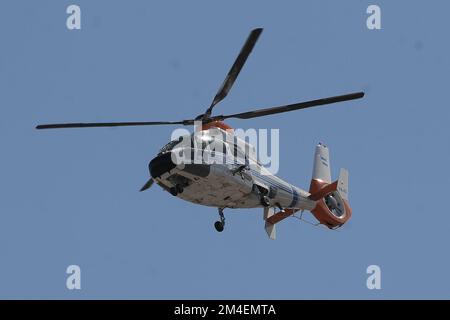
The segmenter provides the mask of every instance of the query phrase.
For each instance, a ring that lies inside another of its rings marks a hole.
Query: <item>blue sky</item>
[[[422,1],[239,1],[110,1],[2,1],[0,13],[0,255],[0,298],[127,298],[150,299],[173,298],[265,298],[269,299],[336,298],[450,298],[450,259],[448,253],[450,215],[447,192],[450,181],[447,165],[450,161],[448,96],[450,47],[448,39],[448,1],[434,1],[432,6]],[[319,140],[327,143],[331,150],[332,175],[337,178],[339,167],[349,168],[352,220],[337,233],[288,219],[279,225],[277,241],[267,240],[260,210],[226,210],[227,227],[221,235],[214,230],[217,210],[180,201],[157,187],[143,193],[137,192],[148,177],[147,163],[170,137],[172,127],[155,127],[71,130],[38,132],[33,127],[39,123],[88,121],[179,120],[197,115],[207,108],[250,30],[255,27],[266,28],[228,97],[217,108],[217,113],[232,113],[363,90],[367,93],[363,100],[246,121],[228,121],[233,127],[280,128],[280,177],[307,189],[311,175],[314,146]],[[69,32],[66,27],[66,7],[77,3],[82,9],[82,30]],[[372,31],[366,28],[366,7],[375,2],[382,9],[382,30]],[[66,290],[66,268],[75,263],[82,269],[82,290]],[[366,267],[373,264],[382,267],[382,290],[366,289]]]

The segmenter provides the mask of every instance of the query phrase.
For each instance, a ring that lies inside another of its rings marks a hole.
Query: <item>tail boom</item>
[[[303,210],[310,210],[319,223],[324,225],[331,229],[334,229],[342,226],[351,218],[352,212],[348,199],[348,171],[341,168],[338,180],[331,182],[331,173],[329,159],[329,151],[327,147],[320,142],[316,147],[314,159],[313,173],[309,190],[309,197],[306,192],[305,199],[309,206]],[[271,239],[276,239],[276,233],[275,225],[286,218],[295,214],[300,209],[296,208],[285,208],[277,213],[273,207],[264,209],[265,230]]]

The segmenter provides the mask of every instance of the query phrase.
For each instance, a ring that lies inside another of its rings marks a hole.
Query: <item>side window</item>
[[[244,164],[248,165],[249,163],[249,159],[247,154],[240,148],[239,148],[237,144],[234,144],[233,156],[236,163],[240,164]]]

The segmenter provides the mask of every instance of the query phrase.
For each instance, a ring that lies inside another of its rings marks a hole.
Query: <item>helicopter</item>
[[[352,212],[348,197],[348,170],[341,169],[338,179],[332,183],[328,148],[323,142],[316,145],[314,157],[312,178],[308,190],[304,190],[283,180],[266,169],[258,160],[253,146],[235,135],[232,127],[225,123],[225,119],[249,119],[341,102],[363,98],[365,92],[358,92],[292,104],[226,115],[212,115],[213,109],[227,96],[262,32],[263,28],[257,28],[251,31],[241,50],[210,105],[205,112],[192,119],[176,121],[114,122],[42,124],[35,127],[40,130],[47,129],[108,127],[167,125],[195,126],[194,133],[180,137],[167,143],[149,163],[150,177],[139,191],[145,191],[155,183],[172,195],[186,201],[197,204],[217,208],[220,219],[213,224],[217,232],[223,232],[225,225],[224,209],[247,208],[262,208],[266,232],[271,240],[276,238],[276,224],[285,219],[305,210],[310,211],[318,221],[317,225],[324,225],[330,229],[340,228],[350,219]]]

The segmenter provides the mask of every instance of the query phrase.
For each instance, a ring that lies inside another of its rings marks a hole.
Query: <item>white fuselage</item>
[[[261,193],[269,198],[271,206],[277,206],[283,208],[290,208],[310,210],[314,208],[315,202],[309,199],[309,192],[296,187],[279,178],[260,165],[258,161],[252,156],[242,156],[242,161],[237,163],[236,154],[241,152],[241,149],[235,149],[236,153],[231,152],[234,146],[224,139],[216,139],[214,143],[220,142],[224,145],[223,152],[208,148],[205,144],[198,146],[182,144],[172,146],[158,155],[150,164],[150,169],[152,176],[160,186],[167,190],[174,187],[178,184],[182,186],[183,192],[176,194],[179,198],[193,203],[220,208],[251,208],[262,207],[261,200]],[[203,156],[202,161],[177,161],[173,165],[165,166],[160,163],[167,163],[170,155],[170,159],[174,159],[173,154],[192,154],[199,151]],[[215,136],[217,136],[217,129],[224,137],[230,133],[215,128]],[[224,161],[211,161],[207,159],[212,155]],[[206,136],[212,136],[211,129],[203,133],[202,139]],[[253,148],[246,143],[242,142],[248,147]],[[196,139],[191,134],[190,139]],[[239,138],[234,137],[234,141]]]

